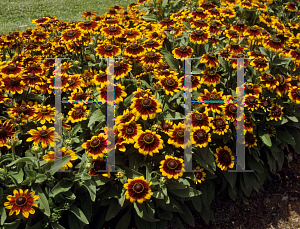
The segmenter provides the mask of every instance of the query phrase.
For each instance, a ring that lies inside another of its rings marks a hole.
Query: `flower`
[[[79,157],[75,156],[75,152],[71,150],[67,150],[67,148],[66,147],[62,147],[61,151],[53,152],[55,151],[48,151],[46,155],[43,156],[43,159],[46,161],[53,161],[64,157],[70,155],[71,157],[69,161],[65,164],[62,166],[62,170],[66,170],[69,168],[67,167],[72,168],[73,166],[74,165],[70,162],[78,159],[78,158]]]
[[[53,123],[54,119],[54,114],[55,108],[50,108],[52,107],[48,104],[47,106],[42,106],[44,107],[37,108],[37,110],[33,119],[36,121],[34,122],[39,122],[44,125],[47,120],[49,123]]]
[[[208,111],[212,111],[216,113],[220,114],[222,109],[221,110],[220,103],[221,101],[226,99],[225,95],[224,97],[223,95],[223,91],[217,92],[217,90],[215,89],[211,92],[210,92],[206,89],[204,89],[204,94],[202,93],[200,93],[200,95],[198,98],[199,101],[205,102],[204,105]],[[215,100],[217,102],[212,102]]]
[[[175,48],[172,52],[172,54],[175,56],[173,57],[181,60],[184,60],[186,58],[190,58],[192,53],[195,51],[190,47],[188,46],[180,46],[182,47]]]
[[[9,125],[10,121],[11,120],[7,120],[3,123],[2,124],[2,120],[0,120],[0,147],[6,146],[9,149],[12,147],[8,145],[7,142],[10,138],[14,136],[15,132],[14,130],[13,132],[13,126],[15,125]]]
[[[202,113],[198,112],[200,111],[196,111],[192,113],[192,127],[199,127],[204,126],[209,127],[210,125],[210,123],[213,119],[213,117],[209,117],[208,112],[209,111],[205,111]]]
[[[106,152],[107,152],[106,145],[107,144],[106,135],[103,133],[99,133],[99,135],[97,136],[93,136],[92,139],[82,144],[82,148],[87,149],[86,154],[88,154],[88,156],[94,158],[92,159],[96,159],[99,157],[103,157]]]
[[[93,164],[93,168],[89,170],[88,174],[92,176],[94,176],[98,174],[101,174],[101,176],[109,178],[111,177],[111,172],[110,174],[111,170],[112,172],[111,165],[107,164],[107,163],[106,159],[97,157],[99,158],[93,159],[91,161],[92,166]],[[107,170],[107,172],[105,172],[102,170]],[[100,171],[101,169],[102,171]]]
[[[173,179],[171,178],[177,179],[183,176],[184,166],[183,159],[167,155],[165,155],[165,160],[161,160],[159,168],[160,168],[160,172],[162,172],[162,176],[166,176],[169,179]]]
[[[146,93],[143,97],[135,98],[132,99],[132,103],[130,107],[132,110],[132,111],[138,118],[142,117],[143,120],[147,120],[148,118],[152,119],[156,117],[156,114],[162,112],[161,105],[162,104],[157,101],[159,100],[154,99],[154,96],[146,95]]]
[[[201,148],[206,147],[207,147],[209,142],[211,142],[211,134],[209,133],[210,129],[211,128],[204,126],[200,126],[202,127],[194,127],[193,129],[192,140],[192,144]]]
[[[279,87],[279,83],[273,75],[268,73],[263,73],[262,77],[261,75],[260,78],[260,79],[262,83],[262,87],[265,88],[270,89],[268,90],[273,91],[275,90],[278,85]]]
[[[178,92],[184,89],[182,86],[181,81],[178,80],[176,76],[172,76],[168,77],[161,77],[159,81],[158,82],[159,85],[161,85],[167,95],[171,94],[169,95],[173,96],[174,94],[174,93]]]
[[[291,78],[289,75],[287,78],[283,75],[282,74],[277,74],[275,77],[278,82],[279,82],[279,86],[278,84],[276,88],[275,86],[275,90],[278,96],[282,96],[282,94],[287,94],[289,90],[290,86],[291,88],[290,80],[291,82]]]
[[[11,216],[15,211],[17,216],[21,210],[21,212],[24,217],[27,218],[29,217],[29,213],[34,215],[35,211],[35,209],[31,207],[38,207],[38,205],[33,202],[40,198],[39,197],[38,195],[34,195],[35,193],[34,191],[27,194],[28,190],[27,188],[24,192],[21,188],[19,191],[15,190],[13,192],[14,196],[10,195],[6,196],[9,201],[10,202],[5,202],[4,205],[6,209],[10,209],[9,216]]]
[[[228,122],[226,120],[226,116],[223,116],[217,115],[216,118],[213,119],[210,125],[212,128],[213,129],[213,133],[215,133],[219,135],[223,135],[228,132],[227,131],[229,128]]]
[[[126,199],[129,199],[131,203],[134,203],[136,201],[141,204],[148,199],[152,198],[151,197],[151,191],[150,187],[152,184],[152,182],[147,183],[144,177],[143,176],[139,177],[135,177],[134,179],[129,179],[128,177],[128,181],[123,187],[128,190],[125,191]]]
[[[116,117],[115,122],[118,124],[128,124],[132,122],[133,121],[137,121],[136,118],[136,116],[131,112],[133,111],[130,111],[127,109],[123,111],[123,115],[120,115]]]
[[[282,109],[283,111],[283,107],[279,106],[281,105],[276,104],[270,111],[269,115],[271,120],[273,120],[277,121],[278,119],[281,120],[282,120],[283,114]]]
[[[210,52],[211,53],[205,54],[203,54],[202,59],[201,57],[200,63],[204,63],[207,69],[208,68],[218,67],[220,63],[218,59],[215,54]]]
[[[169,137],[168,142],[168,144],[172,144],[173,145],[177,148],[178,148],[182,147],[180,148],[184,149],[184,124],[180,122],[178,125],[174,124],[173,127],[174,128],[169,130],[171,131],[168,132]]]
[[[125,124],[121,123],[118,127],[118,131],[119,131],[118,137],[123,138],[125,143],[128,144],[134,144],[135,142],[134,137],[140,135],[142,132],[142,128],[140,124],[137,124],[133,122],[129,123],[127,123]]]
[[[133,138],[135,142],[134,147],[138,149],[141,154],[145,155],[150,154],[148,155],[153,156],[153,153],[159,153],[159,149],[163,149],[163,140],[162,140],[160,135],[159,135],[154,132],[149,131],[151,130],[146,130],[145,132],[141,132]]]
[[[255,135],[252,133],[247,131],[245,135],[245,146],[251,148],[255,146],[257,146],[257,142],[256,135]]]
[[[230,102],[226,103],[225,104],[220,106],[222,109],[223,114],[226,116],[226,119],[232,121],[230,122],[234,122],[237,118],[237,108],[238,110],[237,104]]]
[[[292,101],[298,103],[296,104],[300,104],[300,87],[294,86],[290,89],[290,90],[288,94],[288,95],[291,100]]]
[[[246,106],[249,110],[253,111],[255,109],[256,111],[259,107],[259,105],[258,101],[259,97],[258,95],[248,94],[245,97],[245,108]]]
[[[217,153],[213,155],[216,157],[216,163],[218,163],[218,167],[222,170],[226,170],[225,171],[229,168],[233,168],[234,164],[234,156],[232,156],[232,152],[230,148],[228,148],[228,146],[223,147],[225,148],[220,147],[216,149],[216,151]]]
[[[159,121],[160,130],[165,133],[168,134],[169,130],[173,128],[173,122],[168,120],[163,121],[165,122],[161,122]]]
[[[82,19],[83,17],[85,21],[86,20],[89,18],[92,19],[96,17],[97,15],[97,13],[93,11],[84,11],[81,15]]]
[[[142,46],[137,43],[134,43],[126,47],[123,54],[127,56],[135,58],[144,56],[146,53],[146,49]]]
[[[95,48],[96,54],[97,56],[107,58],[112,58],[121,54],[121,50],[118,46],[109,44],[108,43],[106,44],[100,44]]]
[[[74,106],[68,113],[68,117],[66,123],[70,121],[73,123],[79,122],[85,120],[87,120],[87,117],[85,115],[86,109],[87,111],[87,106],[82,103],[77,103],[79,104],[74,104]]]
[[[21,75],[15,74],[17,75],[6,75],[6,73],[4,73],[3,79],[4,85],[6,92],[11,92],[9,93],[15,94],[17,92],[18,94],[22,94],[24,89],[27,87]]]
[[[215,86],[220,83],[220,78],[222,77],[218,74],[212,69],[204,71],[202,71],[202,73],[203,75],[201,79],[201,84],[203,83],[207,85],[209,88],[212,84],[213,87],[217,87]]]
[[[191,32],[190,36],[189,38],[192,43],[195,44],[197,43],[198,45],[208,43],[208,38],[210,38],[210,34],[205,30],[198,29],[196,30]]]
[[[123,86],[120,84],[114,84],[115,91],[114,96],[115,97],[110,99],[113,100],[114,100],[115,104],[118,104],[123,101],[123,97],[126,97],[127,95],[127,93],[125,91],[125,86]],[[97,91],[100,92],[99,96],[98,101],[107,101],[107,83],[105,83],[100,87],[101,88],[97,87]]]
[[[205,181],[206,173],[202,171],[204,171],[204,168],[200,168],[200,166],[198,166],[194,169],[199,171],[195,172],[194,173],[196,180],[194,182],[197,184],[201,184],[203,180],[204,181]]]
[[[268,58],[263,58],[259,57],[261,58],[257,58],[253,60],[251,60],[253,61],[249,64],[255,67],[253,68],[256,70],[262,71],[265,71],[269,69],[269,65],[267,59]]]
[[[57,132],[54,132],[55,128],[54,127],[50,127],[48,128],[44,125],[41,127],[37,127],[37,130],[33,129],[27,132],[33,136],[26,139],[27,142],[34,141],[33,144],[37,146],[40,141],[42,145],[42,148],[47,148],[48,144],[53,147],[56,145],[55,142],[55,141],[59,141],[60,136],[59,136]]]

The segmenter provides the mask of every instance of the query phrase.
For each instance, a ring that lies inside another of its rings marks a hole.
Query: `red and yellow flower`
[[[44,125],[41,127],[37,127],[37,130],[33,129],[27,132],[32,135],[32,136],[26,139],[27,142],[33,141],[33,145],[38,145],[40,141],[42,145],[42,148],[47,148],[48,144],[53,147],[56,145],[55,141],[59,141],[60,137],[57,132],[53,131],[56,129],[54,127],[50,127],[48,128]]]
[[[94,159],[96,159],[99,157],[104,157],[104,155],[107,151],[106,145],[107,145],[106,135],[103,133],[99,133],[99,135],[91,137],[93,138],[82,144],[82,148],[87,149],[86,154],[88,154],[88,156]]]
[[[55,161],[55,160],[63,158],[65,156],[71,156],[70,160],[65,164],[62,166],[62,170],[66,170],[73,167],[73,164],[70,162],[75,160],[79,158],[75,155],[75,152],[71,150],[67,150],[67,148],[66,147],[62,147],[61,151],[53,152],[55,151],[48,151],[46,155],[43,156],[43,159],[48,162],[49,161]]]
[[[129,179],[128,177],[128,182],[122,186],[126,189],[125,196],[126,194],[126,199],[129,199],[131,203],[134,203],[136,201],[141,204],[148,199],[152,198],[151,197],[151,191],[150,187],[152,184],[151,180],[148,184],[147,182],[143,176],[140,177],[136,177],[133,179]]]
[[[133,138],[135,142],[134,147],[138,149],[140,154],[153,156],[153,153],[159,153],[159,149],[163,149],[163,140],[162,140],[160,135],[159,135],[154,132],[149,131],[151,130],[146,130],[145,132],[141,132]]]
[[[194,127],[193,130],[192,139],[192,143],[193,145],[201,148],[206,147],[207,147],[209,142],[211,142],[211,134],[209,133],[210,129],[211,128],[204,126],[200,126],[202,127]]]
[[[216,157],[216,163],[217,163],[219,168],[222,170],[226,171],[229,168],[233,168],[234,164],[234,156],[232,156],[232,152],[230,148],[227,146],[223,147],[225,148],[221,147],[217,148],[216,150],[216,154],[213,155]]]
[[[159,169],[160,167],[160,172],[162,172],[162,176],[166,176],[169,179],[173,179],[171,178],[177,179],[183,176],[184,166],[183,159],[167,155],[166,155],[164,161],[163,159],[160,163]]]

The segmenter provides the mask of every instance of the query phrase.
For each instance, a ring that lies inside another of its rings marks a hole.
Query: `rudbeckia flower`
[[[200,111],[196,111],[192,113],[192,125],[193,129],[195,127],[199,127],[204,126],[209,127],[210,125],[210,123],[213,119],[213,117],[209,117],[208,112],[209,111],[205,111],[202,113],[198,112]]]
[[[207,147],[209,142],[211,142],[211,134],[209,133],[210,129],[211,128],[204,126],[200,126],[202,127],[195,127],[193,128],[192,139],[192,144],[196,146],[201,148],[206,147]]]
[[[292,60],[293,60],[295,64],[300,63],[300,48],[296,48],[298,49],[292,50],[290,51],[291,59]]]
[[[94,176],[98,174],[99,174],[104,177],[110,178],[111,176],[110,170],[111,171],[111,165],[109,164],[107,164],[107,162],[105,158],[100,158],[98,157],[97,159],[93,159],[92,158],[91,163],[93,167],[88,173],[89,175]],[[99,170],[107,170],[107,172],[101,171]]]
[[[216,87],[216,85],[220,83],[220,78],[222,77],[218,74],[213,69],[209,69],[211,70],[202,71],[203,76],[201,78],[201,84],[205,84],[209,87],[211,86]]]
[[[254,129],[255,124],[251,116],[246,117],[245,115],[244,120],[244,134],[246,134],[246,132],[250,132],[251,134],[253,131],[253,127]]]
[[[206,173],[202,171],[204,171],[204,168],[200,168],[200,166],[198,166],[194,169],[198,171],[199,172],[194,172],[194,173],[196,180],[194,182],[197,184],[201,184],[204,180],[205,182]]]
[[[203,44],[208,43],[208,38],[210,38],[210,34],[205,30],[196,29],[195,31],[192,31],[189,37],[190,41],[194,44]]]
[[[277,121],[279,120],[277,119],[282,120],[283,114],[282,109],[283,111],[283,107],[279,106],[281,105],[275,104],[277,105],[274,105],[272,109],[271,109],[269,114],[270,118],[270,120],[274,120]]]
[[[26,139],[27,142],[34,141],[33,144],[37,146],[40,141],[42,145],[42,148],[47,148],[48,144],[53,147],[56,145],[55,142],[55,141],[59,141],[60,136],[59,136],[57,132],[54,132],[55,128],[53,127],[49,127],[48,129],[45,125],[41,127],[37,127],[37,130],[33,129],[27,132],[33,136]]]
[[[262,97],[262,98],[259,102],[260,107],[266,112],[270,110],[271,107],[273,107],[273,103],[271,99],[270,100],[270,96],[269,98]]]
[[[120,84],[114,84],[115,90],[115,92],[114,96],[115,96],[114,100],[115,104],[118,104],[123,101],[123,98],[127,96],[127,93],[125,91],[125,86],[123,86]],[[97,87],[97,91],[100,93],[99,96],[98,101],[105,100],[103,101],[107,101],[107,82],[100,87],[101,88]]]
[[[229,168],[233,168],[234,164],[234,156],[232,156],[232,152],[230,148],[226,146],[224,148],[222,147],[217,148],[216,150],[216,154],[213,155],[216,157],[216,162],[221,170],[225,170],[225,171]]]
[[[10,121],[11,120],[7,120],[3,123],[2,124],[2,120],[0,120],[0,147],[4,147],[5,146],[9,149],[12,147],[8,145],[7,142],[8,139],[14,136],[15,132],[13,129],[14,125],[9,125]]]
[[[117,127],[119,132],[118,137],[119,137],[123,138],[125,143],[128,144],[135,144],[134,137],[140,135],[142,132],[142,128],[140,124],[136,124],[135,122],[130,122],[132,123],[121,124]]]
[[[109,39],[116,38],[123,37],[124,31],[121,26],[115,25],[110,25],[112,26],[105,27],[101,29],[102,32],[105,37],[105,38]]]
[[[66,170],[73,167],[73,164],[70,162],[78,159],[78,158],[79,157],[75,156],[75,152],[71,150],[67,150],[67,148],[66,147],[62,147],[61,151],[53,152],[55,151],[48,151],[46,155],[43,156],[43,159],[46,161],[54,161],[58,159],[63,158],[65,156],[71,156],[70,160],[65,164],[62,166],[62,170]]]
[[[107,151],[106,146],[107,142],[106,138],[107,138],[105,134],[103,133],[101,133],[97,136],[93,136],[92,139],[82,144],[82,148],[87,149],[86,154],[88,154],[88,156],[94,159],[96,159],[99,157],[101,157],[102,158]]]
[[[82,103],[77,103],[79,104],[74,104],[74,106],[68,113],[68,117],[66,123],[70,121],[73,123],[79,122],[85,120],[87,120],[86,114],[87,106]]]
[[[182,90],[183,90],[183,88],[181,82],[175,77],[162,77],[158,82],[162,87],[167,95],[171,94],[169,95],[173,96],[175,92],[176,93]]]
[[[156,114],[162,112],[161,105],[155,98],[154,100],[154,96],[150,96],[144,95],[143,97],[135,98],[132,99],[132,103],[130,107],[131,108],[133,113],[136,114],[137,117],[142,117],[143,120],[147,120],[148,118],[152,119],[156,117]]]
[[[244,86],[245,94],[252,94],[258,96],[259,96],[259,95],[262,91],[262,89],[258,84],[246,83]]]
[[[200,95],[198,98],[199,102],[200,101],[206,102],[204,104],[204,106],[208,107],[206,108],[208,111],[212,111],[215,112],[219,114],[221,111],[220,104],[219,102],[214,103],[212,102],[210,103],[209,101],[217,100],[219,101],[227,99],[225,98],[227,97],[223,96],[223,91],[217,92],[217,90],[215,89],[211,92],[210,92],[206,89],[204,89],[204,94],[202,93],[200,93]]]
[[[133,44],[132,44],[126,47],[124,51],[124,55],[135,58],[140,57],[142,57],[144,54],[145,56],[146,50],[143,46],[138,44],[139,43],[135,43]]]
[[[192,54],[194,51],[191,47],[187,46],[180,46],[182,47],[175,48],[172,52],[172,54],[175,56],[173,57],[181,60],[184,60],[186,58],[190,58]]]
[[[82,39],[84,35],[83,31],[79,28],[74,28],[76,29],[72,29],[66,30],[62,33],[61,37],[62,41],[66,42],[67,43],[71,43],[73,42],[82,40]]]
[[[211,53],[205,54],[203,54],[202,59],[201,57],[200,63],[204,63],[207,69],[208,68],[218,67],[220,63],[218,59],[215,54],[210,52]]]
[[[262,83],[262,87],[266,88],[271,91],[274,91],[275,89],[279,84],[279,83],[273,75],[268,73],[263,73],[263,74],[261,77],[260,75],[260,79]]]
[[[176,148],[180,148],[184,149],[184,124],[180,122],[178,125],[174,124],[172,129],[168,132],[169,137],[168,142],[168,144],[174,145]]]
[[[162,176],[166,176],[169,179],[173,179],[171,178],[177,179],[183,176],[184,166],[183,159],[171,156],[166,155],[164,161],[163,159],[160,163],[159,169],[160,167],[160,172],[162,172]]]
[[[249,108],[248,109],[252,111],[257,110],[259,106],[258,101],[259,95],[247,94],[245,97],[245,107]]]
[[[263,45],[266,49],[270,49],[274,52],[279,52],[283,51],[284,45],[284,44],[280,39],[276,37],[276,38],[271,37],[268,39],[264,39],[262,43]]]
[[[54,106],[53,108],[48,104],[47,106],[43,106],[39,108],[36,109],[35,117],[33,119],[36,121],[34,122],[39,122],[44,125],[47,120],[49,123],[53,123],[54,119],[54,114],[55,110]]]
[[[32,120],[36,112],[36,108],[34,106],[32,102],[28,102],[28,105],[23,99],[21,103],[22,104],[15,103],[14,107],[12,108],[8,108],[8,113],[11,115],[16,114],[23,115],[24,119],[31,120]]]
[[[278,96],[282,96],[283,94],[287,94],[288,91],[291,85],[290,83],[291,79],[291,78],[289,75],[287,78],[283,75],[282,74],[278,74],[275,77],[278,82],[279,82],[279,86],[278,84],[276,88],[275,86],[275,90]]]
[[[168,134],[169,130],[171,130],[173,127],[173,122],[169,120],[164,120],[166,121],[162,122],[159,121],[160,130],[165,133]]]
[[[231,7],[225,7],[221,9],[221,16],[227,18],[233,18],[237,15],[236,14],[235,10]]]
[[[159,135],[154,132],[149,131],[151,130],[147,130],[144,132],[142,132],[138,135],[137,135],[133,138],[135,142],[134,147],[138,149],[139,153],[143,154],[144,155],[148,155],[153,156],[153,153],[159,153],[159,149],[163,149],[163,140],[162,140],[160,135]]]
[[[136,117],[133,112],[128,110],[129,109],[127,109],[123,111],[123,115],[120,115],[116,117],[115,122],[118,124],[128,124],[132,122],[132,121],[136,121]]]
[[[24,192],[21,188],[19,191],[15,190],[13,192],[14,196],[10,195],[6,196],[9,201],[10,202],[5,202],[4,205],[6,209],[10,209],[9,216],[13,215],[15,211],[17,216],[20,212],[21,212],[24,217],[27,218],[29,217],[29,214],[35,214],[35,209],[31,207],[38,207],[38,205],[33,202],[40,198],[39,197],[38,195],[34,195],[35,193],[34,191],[27,194],[28,190],[27,188]]]
[[[202,19],[203,20],[207,19],[210,15],[209,12],[204,10],[204,9],[200,7],[198,8],[194,11],[190,13],[189,14],[190,17],[193,18],[194,21]]]
[[[246,147],[251,148],[255,146],[257,146],[257,142],[256,135],[252,134],[254,133],[246,132],[245,137],[245,145]]]
[[[79,27],[85,32],[91,32],[96,29],[99,25],[100,24],[96,21],[92,20],[93,21],[89,20],[86,20],[86,21],[78,23],[78,27]]]
[[[148,199],[152,198],[151,197],[151,191],[150,187],[152,184],[152,182],[147,183],[144,177],[142,176],[140,177],[136,177],[133,179],[129,179],[128,177],[128,183],[124,184],[124,188],[126,189],[125,196],[126,194],[126,199],[129,199],[131,203],[134,203],[136,201],[141,204]]]
[[[224,135],[228,131],[229,127],[228,122],[226,120],[226,116],[223,116],[217,115],[216,118],[213,119],[210,124],[213,130],[213,133],[220,135]]]
[[[288,95],[291,100],[292,101],[298,103],[296,104],[300,104],[300,87],[297,87],[295,86],[291,88],[288,94]]]
[[[92,19],[96,17],[97,15],[97,13],[93,11],[84,11],[81,15],[81,17],[85,20],[89,19],[88,18]]]
[[[8,98],[8,95],[4,94],[4,91],[0,89],[0,103],[4,103]]]
[[[107,58],[112,58],[117,56],[121,54],[121,49],[117,46],[113,45],[106,43],[108,44],[103,43],[105,44],[99,44],[96,49],[95,47],[96,54],[97,56]]]
[[[296,3],[292,1],[293,2],[288,3],[285,7],[288,11],[292,12],[296,12],[297,11],[296,4]]]
[[[163,62],[163,55],[157,52],[149,51],[151,52],[146,53],[142,58],[143,65],[144,64],[150,65],[155,67],[159,65],[159,64]]]
[[[231,102],[220,106],[222,109],[223,114],[226,116],[226,119],[232,121],[230,122],[234,122],[236,120],[237,116],[237,108],[238,110],[237,104]]]

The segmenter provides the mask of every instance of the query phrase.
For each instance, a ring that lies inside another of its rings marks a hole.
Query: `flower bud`
[[[80,65],[80,62],[78,61],[74,61],[74,65],[76,66]]]
[[[65,142],[66,145],[71,145],[72,143],[72,139],[66,139]]]
[[[166,177],[161,177],[160,180],[163,184],[164,183],[167,181]]]
[[[173,35],[177,32],[175,30],[171,30],[170,33],[172,35]]]
[[[35,145],[31,148],[33,152],[38,152],[40,149],[41,148],[37,145]]]
[[[117,174],[117,178],[122,178],[124,176],[124,172],[118,172]]]
[[[86,163],[85,166],[86,169],[90,170],[92,168],[92,164],[90,163]]]

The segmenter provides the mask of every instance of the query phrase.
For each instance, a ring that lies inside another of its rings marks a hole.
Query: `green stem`
[[[34,153],[36,154],[38,169],[38,172],[41,173],[40,161],[39,160],[38,152]]]
[[[13,144],[11,148],[12,150],[12,154],[14,162],[16,160],[15,151],[15,146]]]

